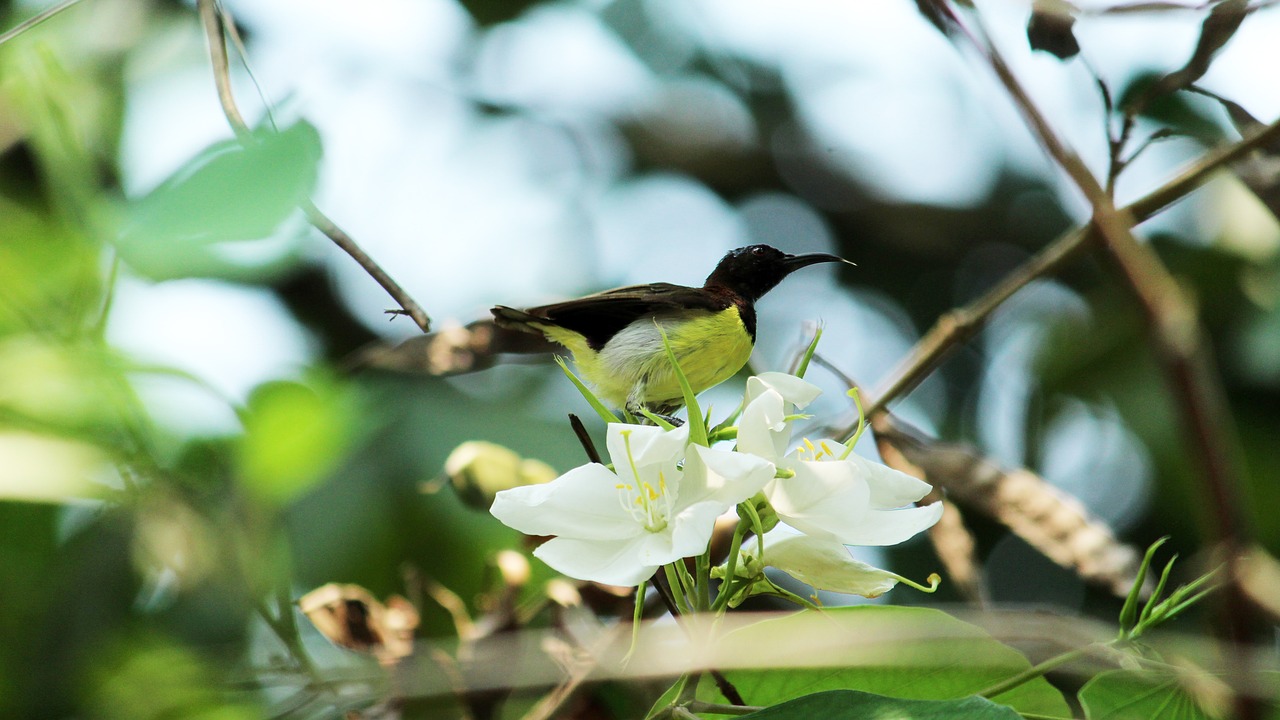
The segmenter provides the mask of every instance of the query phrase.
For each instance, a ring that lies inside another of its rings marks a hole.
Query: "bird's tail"
[[[526,312],[505,306],[498,305],[490,309],[496,324],[500,327],[521,330],[533,333],[542,334],[541,326],[546,326],[546,321],[538,318]]]

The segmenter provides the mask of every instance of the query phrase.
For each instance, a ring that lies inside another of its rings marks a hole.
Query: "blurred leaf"
[[[824,690],[856,689],[890,697],[920,700],[951,700],[973,695],[1030,667],[1024,656],[990,637],[985,631],[934,609],[886,606],[864,606],[823,610],[822,616],[830,642],[824,647],[803,647],[812,638],[804,631],[813,613],[802,613],[759,623],[735,632],[730,657],[741,642],[745,658],[754,650],[773,648],[793,659],[797,649],[813,656],[823,667],[732,671],[725,674],[750,705],[773,705]],[[1042,677],[994,698],[1022,712],[1065,717],[1071,714],[1061,694]],[[722,699],[710,679],[704,679],[698,697]]]
[[[896,699],[852,690],[837,690],[812,694],[744,716],[756,720],[808,720],[812,718],[823,718],[831,720],[863,720],[867,718],[892,718],[896,720],[949,720],[955,718],[970,720],[1019,720],[1022,716],[1012,709],[979,697],[941,701]]]
[[[350,432],[354,426],[352,415],[356,408],[353,399],[341,388],[318,380],[310,386],[281,381],[263,384],[250,397],[244,422],[245,433],[240,446],[239,465],[242,477],[252,493],[260,499],[277,504],[287,503],[335,468],[351,444]]]
[[[92,480],[104,470],[106,457],[97,449],[81,442],[27,433],[0,432],[0,500],[16,500],[60,503],[68,500],[89,498],[99,495],[104,487]]]
[[[1102,673],[1090,680],[1078,693],[1087,720],[1213,720],[1231,715],[1232,690],[1213,675],[1189,670],[1184,672],[1116,670]],[[1259,687],[1273,687],[1280,678],[1280,673],[1263,673],[1273,679],[1270,684],[1259,677]]]
[[[480,26],[486,26],[514,20],[520,16],[529,8],[539,4],[536,0],[464,0],[463,5]]]
[[[1080,52],[1080,47],[1073,33],[1073,28],[1076,21],[1074,14],[1076,8],[1062,0],[1035,0],[1026,32],[1031,49],[1048,52],[1062,60],[1070,59]]]
[[[1229,41],[1234,35],[1247,15],[1248,7],[1248,0],[1223,0],[1214,5],[1202,25],[1196,48],[1186,64],[1182,68],[1167,75],[1160,81],[1160,92],[1167,93],[1185,88],[1200,79],[1208,70],[1214,57]]]
[[[156,279],[234,272],[236,266],[219,255],[216,243],[263,239],[271,235],[311,192],[316,181],[321,150],[319,135],[311,125],[301,121],[278,132],[261,128],[253,132],[250,142],[226,141],[209,147],[153,191],[129,205],[124,227],[116,243],[122,256],[137,272]]]
[[[101,276],[101,249],[83,233],[0,195],[0,301],[0,333],[48,329],[64,337],[81,328],[100,308],[103,282]]]
[[[104,652],[99,650],[99,659],[90,682],[90,700],[91,716],[111,720],[159,720],[177,717],[205,720],[251,720],[262,716],[258,710],[249,706],[228,703],[221,685],[223,674],[190,649],[156,638],[123,638]]]

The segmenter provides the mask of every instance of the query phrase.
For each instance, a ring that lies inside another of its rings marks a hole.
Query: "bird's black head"
[[[734,292],[750,302],[756,301],[776,286],[791,272],[809,265],[826,262],[850,262],[839,257],[823,253],[792,255],[767,245],[759,244],[736,249],[725,255],[707,279],[704,287],[720,286]]]

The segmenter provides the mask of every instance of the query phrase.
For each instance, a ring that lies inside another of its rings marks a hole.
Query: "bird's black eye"
[[[765,254],[765,249],[761,246],[757,246],[752,248],[752,253],[757,256],[761,256]]]

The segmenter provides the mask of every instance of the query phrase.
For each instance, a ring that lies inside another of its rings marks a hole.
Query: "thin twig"
[[[1091,227],[1071,229],[1051,243],[982,296],[969,304],[944,314],[921,339],[903,361],[889,376],[891,380],[876,392],[874,402],[868,403],[867,416],[872,415],[886,408],[889,403],[913,389],[936,368],[950,351],[981,329],[992,312],[1027,284],[1056,270],[1085,246],[1092,237]],[[1121,210],[1140,223],[1199,188],[1219,169],[1280,138],[1280,119],[1272,124],[1247,135],[1242,140],[1210,152],[1192,164],[1172,180]]]
[[[299,204],[310,223],[357,262],[400,306],[404,314],[408,316],[425,332],[429,332],[430,320],[424,310],[371,257],[366,254],[352,238],[325,215],[308,199]],[[197,7],[209,41],[211,61],[219,100],[224,114],[236,135],[244,143],[251,137],[251,130],[238,108],[231,87],[228,56],[225,41],[224,15],[219,13],[215,0],[197,0]]]
[[[1239,473],[1234,461],[1235,434],[1225,397],[1202,336],[1195,308],[1151,247],[1138,241],[1133,234],[1134,216],[1118,209],[1078,155],[1059,138],[990,41],[978,14],[973,15],[981,40],[960,22],[959,31],[987,61],[1043,146],[1091,204],[1095,232],[1141,306],[1182,415],[1189,440],[1189,455],[1198,462],[1213,521],[1209,534],[1217,539],[1232,568],[1232,577],[1239,577],[1239,557],[1252,533],[1241,497]],[[1220,618],[1225,634],[1237,644],[1248,642],[1253,614],[1237,583],[1233,583]],[[1236,708],[1242,718],[1258,717],[1258,708],[1242,698]]]
[[[36,15],[29,19],[21,23],[10,30],[0,35],[0,46],[21,34],[80,2],[80,0],[65,0],[65,1]]]
[[[1143,308],[1182,408],[1215,505],[1215,535],[1238,547],[1249,535],[1238,492],[1238,481],[1227,438],[1231,425],[1222,392],[1207,355],[1199,328],[1196,310],[1150,246],[1139,242],[1132,234],[1133,218],[1123,210],[1118,210],[1079,156],[1058,137],[994,47],[969,34],[968,39],[983,53],[1028,123],[1054,160],[1062,167],[1093,207],[1093,227]],[[975,21],[981,32],[981,20]]]
[[[580,442],[590,462],[595,463],[602,464],[602,459],[591,437],[580,418],[576,414],[570,413],[568,416],[573,430]]]

